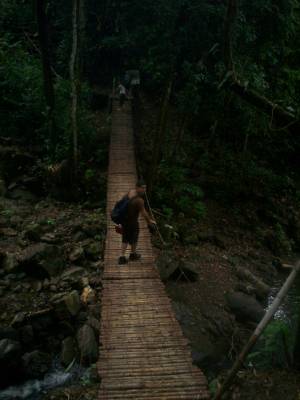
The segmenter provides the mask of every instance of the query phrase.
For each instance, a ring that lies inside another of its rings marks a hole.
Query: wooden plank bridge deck
[[[194,400],[209,399],[206,379],[200,370],[193,365],[187,341],[184,337],[156,268],[149,232],[144,221],[140,221],[140,234],[138,250],[142,255],[142,260],[121,266],[117,264],[121,246],[121,236],[115,233],[109,213],[116,201],[130,189],[134,187],[137,179],[132,128],[131,104],[126,104],[125,110],[119,110],[116,100],[113,105],[113,111],[108,180],[107,209],[107,218],[108,224],[105,254],[105,264],[103,280],[102,311],[100,338],[100,356],[98,364],[98,370],[101,380],[99,400],[131,399],[138,400],[156,399],[162,400],[189,399]]]

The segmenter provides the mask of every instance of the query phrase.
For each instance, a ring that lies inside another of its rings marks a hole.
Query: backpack
[[[114,223],[118,225],[122,225],[126,216],[129,202],[138,196],[135,196],[130,199],[129,199],[128,195],[127,195],[117,202],[116,203],[111,213],[111,218]]]

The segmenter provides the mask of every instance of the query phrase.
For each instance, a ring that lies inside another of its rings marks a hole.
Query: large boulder
[[[20,355],[21,351],[21,346],[19,342],[11,339],[6,338],[1,340],[0,341],[0,362],[4,362],[6,361],[8,362],[14,358],[16,358]]]
[[[173,254],[165,253],[159,257],[157,264],[161,279],[165,282],[169,280],[173,280],[177,281],[180,280],[188,282],[193,282],[197,280],[198,276],[198,271],[196,265],[191,262],[174,258]]]
[[[257,298],[262,300],[266,298],[270,292],[271,288],[266,284],[259,278],[252,273],[247,269],[245,268],[237,267],[235,268],[236,274],[242,281],[243,282],[247,281],[251,284],[254,289],[254,292],[257,297]]]
[[[76,358],[77,354],[77,350],[76,341],[73,339],[75,338],[68,336],[70,337],[65,338],[62,343],[61,360],[62,364],[65,366],[67,366]]]
[[[81,362],[85,365],[89,365],[97,361],[98,357],[98,346],[95,334],[92,328],[88,325],[84,325],[84,326],[80,328],[77,334],[77,340],[80,353],[80,358]]]
[[[250,321],[254,322],[259,323],[263,317],[265,313],[264,309],[256,299],[248,295],[241,292],[231,292],[226,295],[226,299],[229,306],[231,310],[239,321]]]
[[[51,365],[51,357],[49,354],[36,350],[29,353],[25,353],[22,358],[24,369],[26,372],[26,376],[30,379],[35,379],[42,378],[49,369],[50,369]]]
[[[81,290],[84,286],[82,282],[83,277],[87,275],[87,271],[84,268],[80,267],[73,266],[73,267],[67,269],[61,276],[61,283],[65,283],[66,284],[74,289],[76,289]]]
[[[85,257],[84,253],[84,249],[81,247],[76,247],[76,248],[72,250],[69,256],[69,259],[72,263],[79,264],[83,262]]]
[[[179,262],[178,259],[176,259],[171,251],[166,251],[161,254],[157,260],[157,265],[160,275],[161,278],[164,282],[168,280],[171,275],[178,269]]]
[[[25,273],[31,276],[42,278],[55,276],[61,272],[63,268],[64,264],[64,259],[62,251],[60,247],[53,245],[42,243],[37,243],[26,248],[22,253],[19,258],[20,265]]]
[[[50,302],[54,308],[55,314],[60,320],[64,320],[66,318],[74,317],[79,313],[81,306],[80,298],[78,292],[75,290],[69,293],[60,293],[53,296],[50,300]]]

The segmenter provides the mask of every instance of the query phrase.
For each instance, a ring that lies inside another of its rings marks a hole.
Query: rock
[[[20,293],[22,290],[22,285],[18,285],[10,290],[15,293]]]
[[[34,289],[36,292],[40,292],[43,286],[42,282],[40,281],[34,281],[32,284],[33,291]]]
[[[180,260],[178,267],[170,276],[169,279],[177,281],[178,280],[190,282],[194,282],[197,281],[198,277],[198,271],[195,264],[182,260]]]
[[[88,305],[88,308],[89,314],[97,319],[100,319],[101,317],[101,305],[97,304],[91,304],[93,305]]]
[[[94,238],[96,235],[101,233],[101,226],[98,222],[92,222],[92,220],[89,224],[85,225],[82,227],[82,231],[89,237]]]
[[[242,292],[251,296],[255,295],[255,289],[251,284],[242,282],[238,282],[235,287],[235,290],[241,292]]]
[[[178,268],[179,262],[177,259],[175,259],[172,252],[167,252],[167,251],[162,253],[159,257],[157,261],[157,265],[162,281],[166,282],[173,272]]]
[[[84,326],[80,328],[77,334],[77,340],[80,353],[80,359],[84,366],[85,365],[89,365],[97,361],[98,357],[98,345],[97,343],[95,334],[92,328],[88,325],[84,325]]]
[[[88,246],[85,247],[85,253],[87,258],[93,261],[97,261],[99,259],[101,251],[100,247],[100,243],[95,242],[91,242]]]
[[[11,327],[18,329],[20,326],[24,325],[24,323],[26,320],[26,313],[22,312],[20,312],[16,314],[11,323]]]
[[[86,239],[87,237],[87,236],[84,232],[80,231],[78,231],[74,236],[74,241],[78,243],[79,242]]]
[[[102,277],[97,273],[96,275],[91,277],[89,282],[86,282],[88,283],[83,286],[88,286],[88,285],[90,282],[90,286],[94,287],[98,287],[98,288],[102,287]]]
[[[72,292],[65,296],[64,299],[66,305],[68,310],[72,316],[73,316],[77,315],[81,307],[80,300],[79,296],[77,291],[72,291]]]
[[[7,326],[0,326],[0,340],[5,339],[10,339],[16,341],[20,340],[19,339],[19,335],[17,330],[11,327]]]
[[[0,364],[5,361],[9,362],[14,359],[19,357],[21,353],[21,346],[19,342],[11,339],[4,339],[0,340]]]
[[[67,366],[76,358],[77,354],[77,349],[76,342],[73,337],[67,337],[67,338],[63,340],[62,345],[61,357],[61,361],[64,366]]]
[[[23,220],[20,216],[14,215],[16,216],[11,216],[10,221],[10,225],[15,228],[19,227],[22,224]]]
[[[89,278],[87,277],[82,277],[81,280],[82,288],[85,288],[83,287],[89,286]]]
[[[26,274],[39,278],[44,278],[48,277],[55,276],[62,270],[64,264],[64,260],[62,250],[60,247],[43,243],[39,243],[30,246],[25,249],[22,253],[19,258],[20,265]]]
[[[2,262],[2,266],[4,270],[8,273],[12,273],[17,272],[19,268],[19,264],[14,254],[8,253],[6,253]]]
[[[85,269],[81,267],[74,267],[76,266],[72,267],[63,272],[62,276],[61,274],[61,279],[64,280],[76,280],[81,279],[81,277],[87,273]]]
[[[98,270],[96,271],[98,272],[103,271],[104,267],[104,262],[101,260],[97,260],[99,261],[93,262],[90,264],[91,268]]]
[[[94,331],[96,335],[98,335],[100,330],[100,323],[97,319],[92,316],[89,316],[87,321],[87,325],[89,325]]]
[[[24,237],[29,240],[37,242],[40,241],[41,229],[40,225],[38,224],[30,224],[26,229],[24,232]]]
[[[229,306],[232,311],[236,316],[237,320],[242,321],[252,321],[258,323],[263,317],[265,313],[264,309],[256,299],[248,295],[241,292],[231,292],[226,295],[226,299]]]
[[[26,282],[22,284],[24,285],[23,286],[25,290],[29,290],[31,287],[30,283]]]
[[[57,317],[62,320],[71,316],[76,316],[80,310],[81,306],[80,299],[77,291],[73,291],[70,293],[61,293],[57,294],[50,299],[50,302],[53,306]]]
[[[27,377],[31,379],[35,379],[42,378],[49,369],[50,369],[51,365],[51,357],[49,354],[36,350],[35,351],[28,353],[24,354],[22,358],[23,362],[24,369],[26,372]]]
[[[82,325],[84,325],[86,322],[88,317],[88,313],[84,311],[82,311],[78,314],[77,319],[77,321]]]
[[[179,280],[189,282],[195,282],[198,277],[198,272],[196,267],[193,263],[183,260],[174,259],[171,255],[166,254],[159,258],[158,263],[158,268],[160,273],[161,279],[165,282],[171,280],[177,281]]]
[[[43,287],[44,289],[48,289],[50,285],[50,283],[49,279],[46,278],[43,282]]]
[[[56,244],[60,241],[59,240],[55,235],[56,234],[51,233],[47,233],[41,237],[41,241],[49,244]]]
[[[271,289],[268,285],[267,285],[260,279],[250,272],[248,269],[244,268],[237,267],[235,268],[236,274],[244,283],[245,280],[251,283],[255,290],[255,292],[256,296],[260,299],[265,299],[268,295]]]
[[[81,247],[77,247],[71,252],[69,256],[69,260],[73,263],[81,263],[84,259],[84,249]]]
[[[0,236],[12,237],[16,237],[17,236],[17,232],[14,229],[10,228],[1,228],[0,231]]]
[[[16,279],[21,280],[23,280],[26,276],[26,274],[24,273],[19,273],[16,275]]]

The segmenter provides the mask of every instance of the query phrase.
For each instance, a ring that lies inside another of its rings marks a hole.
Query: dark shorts
[[[122,242],[125,243],[132,245],[136,244],[138,242],[139,230],[139,225],[125,225],[124,223],[123,227]]]

